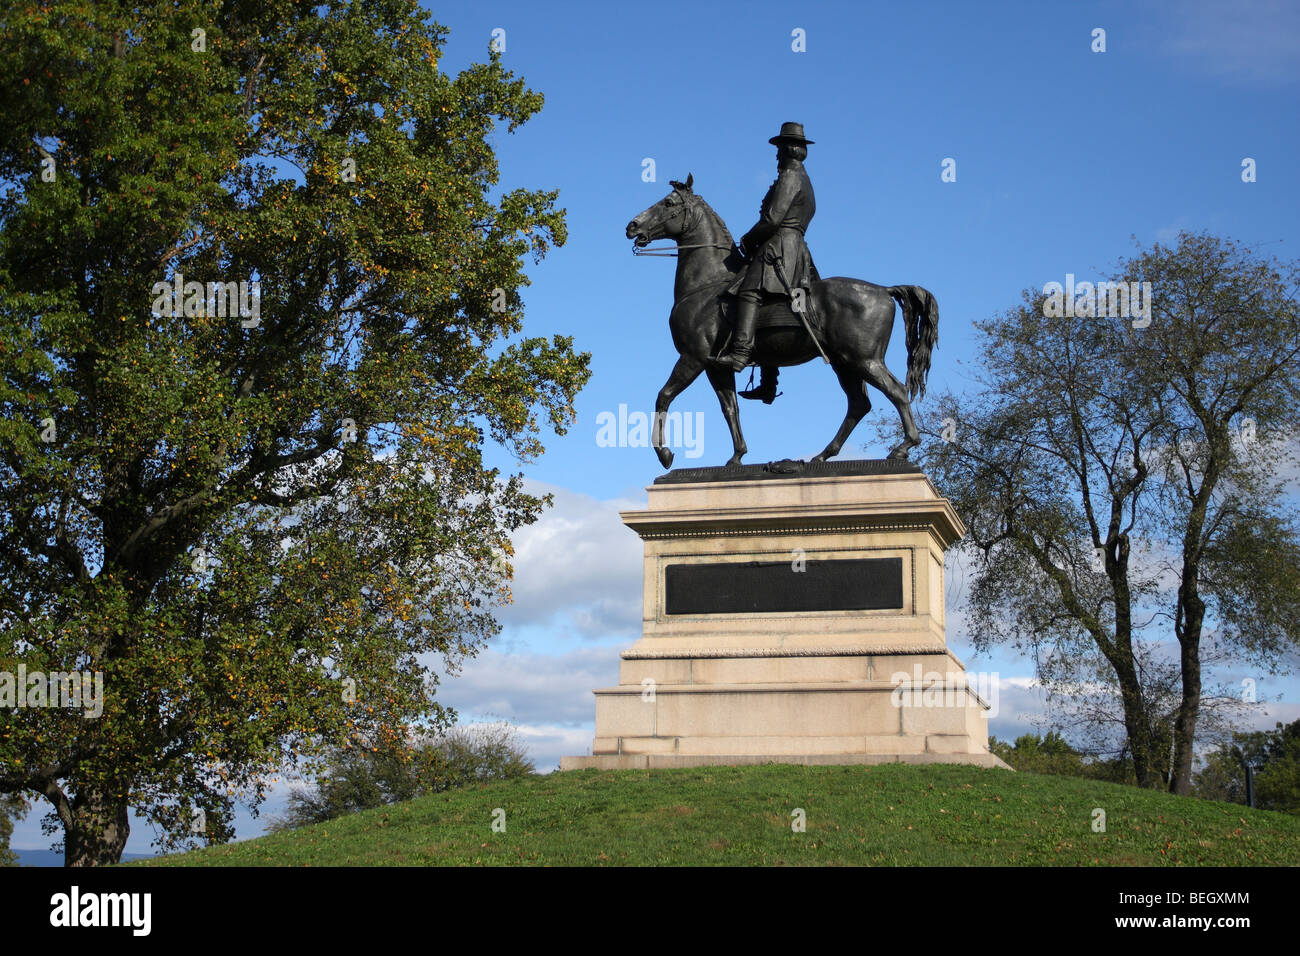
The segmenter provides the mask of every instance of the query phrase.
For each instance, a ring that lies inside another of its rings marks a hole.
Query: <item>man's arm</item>
[[[779,175],[761,206],[759,222],[742,238],[742,247],[747,250],[753,250],[774,233],[784,219],[799,189],[799,178],[793,170],[784,170]]]

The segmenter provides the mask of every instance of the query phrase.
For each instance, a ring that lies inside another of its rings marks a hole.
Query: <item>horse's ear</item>
[[[687,191],[691,191],[693,184],[693,173],[688,173],[688,178],[685,183],[685,188]]]
[[[687,188],[685,184],[675,180],[670,180],[669,184],[674,191],[678,191],[684,188]]]

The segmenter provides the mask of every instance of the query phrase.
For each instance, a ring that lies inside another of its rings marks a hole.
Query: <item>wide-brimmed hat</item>
[[[795,143],[805,145],[810,145],[814,143],[804,137],[804,128],[801,123],[791,122],[782,123],[781,131],[778,135],[769,139],[769,143],[776,145],[783,143]]]

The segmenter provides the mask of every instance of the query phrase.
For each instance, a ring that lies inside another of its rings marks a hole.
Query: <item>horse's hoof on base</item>
[[[741,456],[737,455],[733,455],[727,462],[725,467],[740,466],[742,463]]]
[[[823,452],[815,456],[810,460],[813,462],[824,462],[833,456],[834,453]]]
[[[904,446],[899,446],[894,449],[888,454],[887,458],[891,460],[908,460],[908,448]]]
[[[674,456],[670,449],[661,447],[655,449],[658,458],[662,466],[666,469],[671,468]]]

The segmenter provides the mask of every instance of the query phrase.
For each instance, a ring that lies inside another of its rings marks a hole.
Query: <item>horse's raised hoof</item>
[[[671,449],[664,447],[659,447],[655,449],[658,458],[662,466],[666,469],[670,469],[674,458],[674,455]]]

